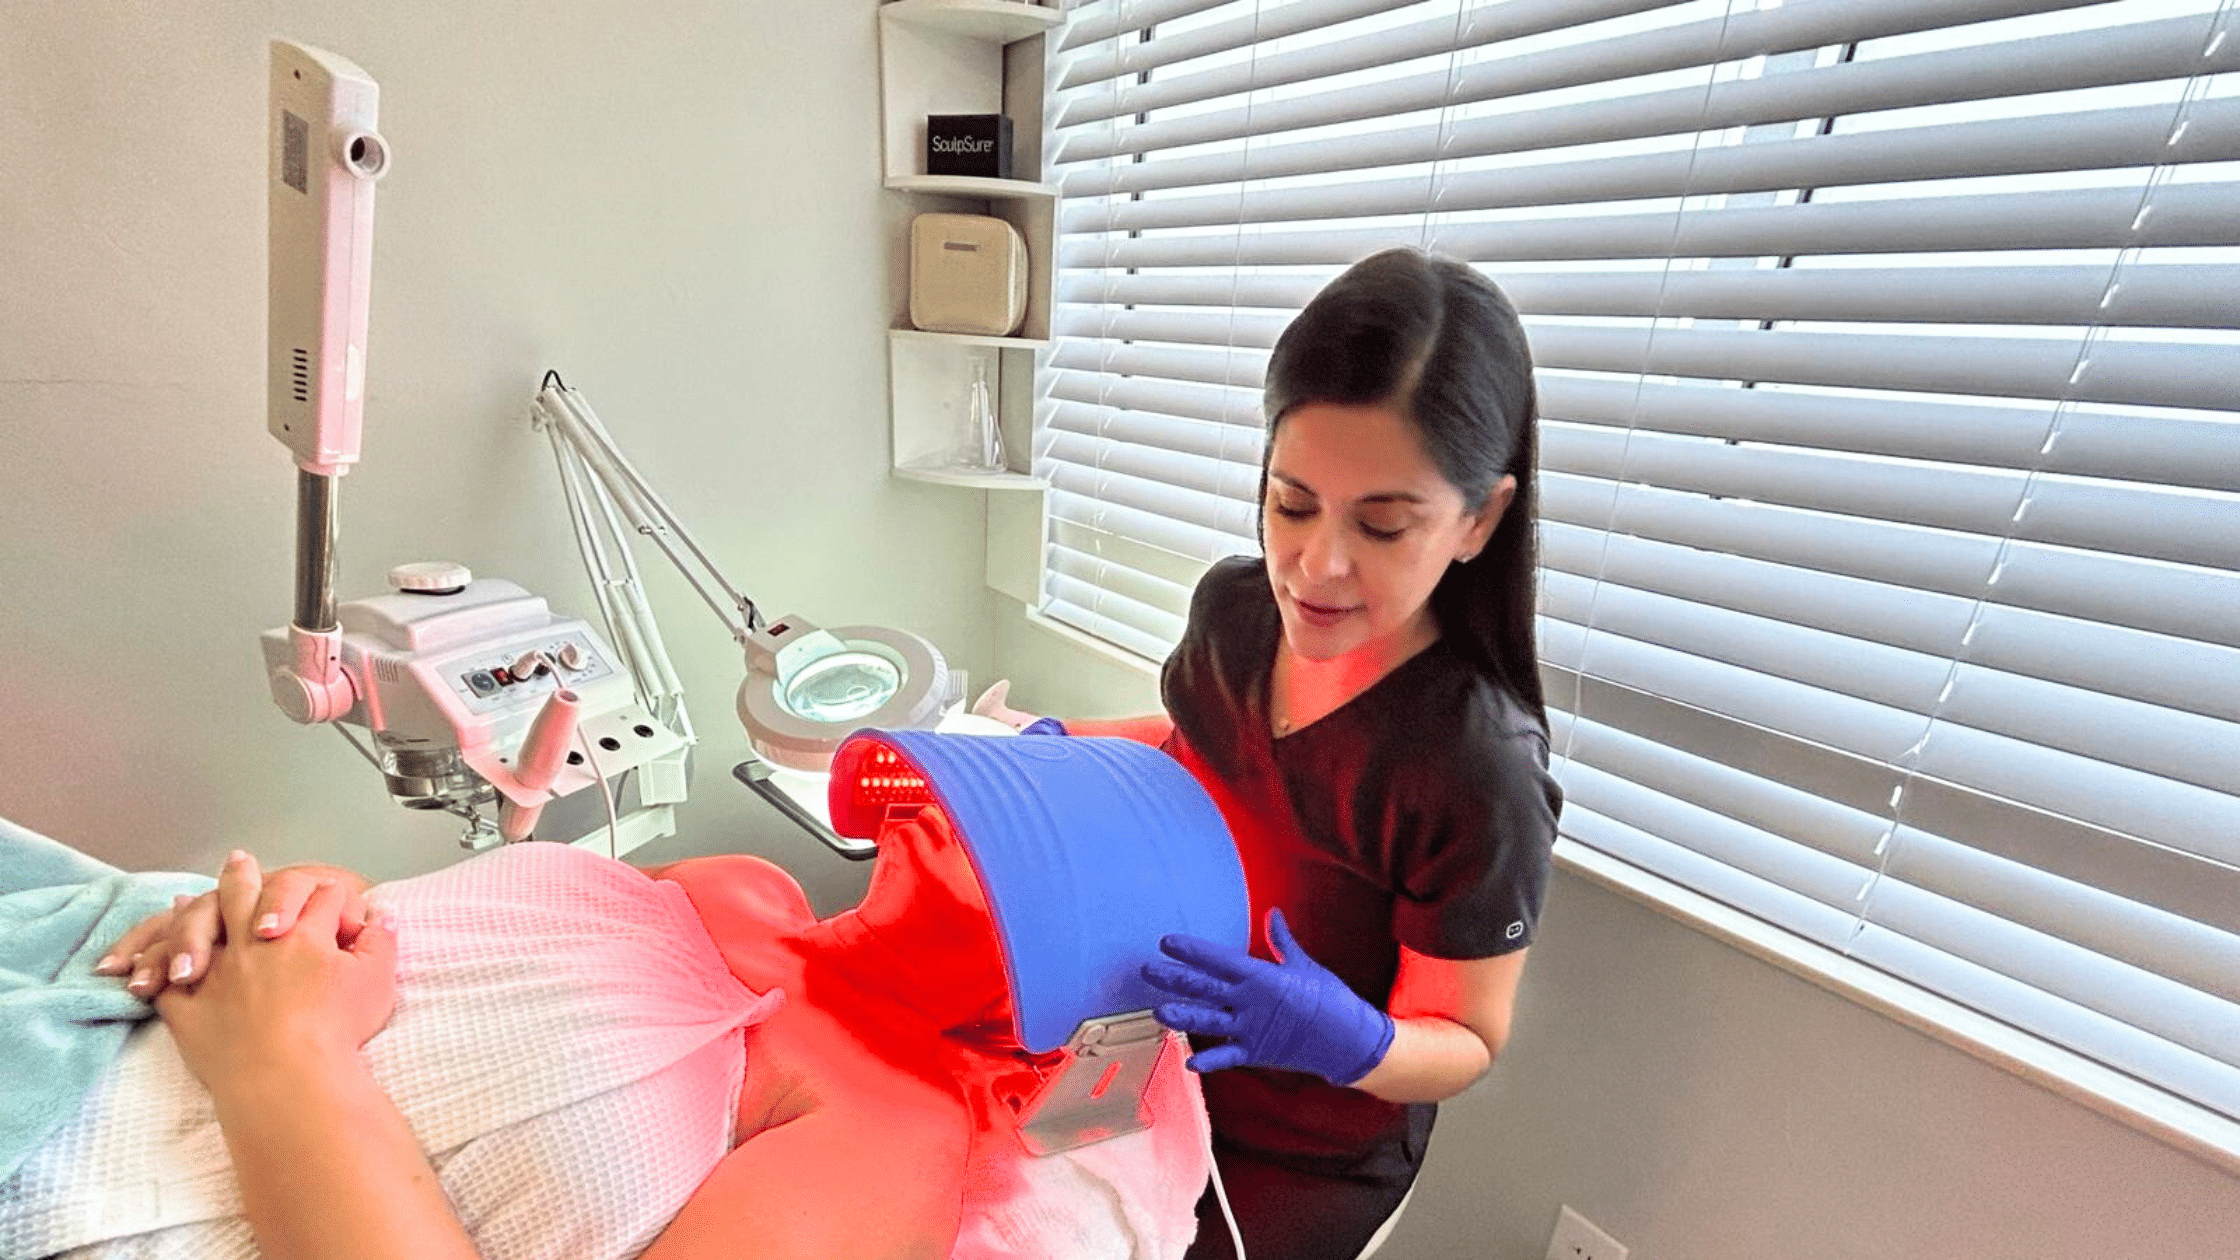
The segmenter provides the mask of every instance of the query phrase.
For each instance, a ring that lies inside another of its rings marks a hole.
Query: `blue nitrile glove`
[[[1185,1000],[1160,1004],[1153,1009],[1157,1021],[1173,1030],[1227,1038],[1229,1043],[1193,1054],[1186,1066],[1200,1073],[1247,1065],[1314,1073],[1335,1084],[1348,1085],[1368,1075],[1385,1057],[1395,1034],[1392,1017],[1353,993],[1340,978],[1313,960],[1293,939],[1280,909],[1269,911],[1268,937],[1281,962],[1268,962],[1234,948],[1180,933],[1163,937],[1160,947],[1169,959],[1153,960],[1140,969],[1145,981]]]

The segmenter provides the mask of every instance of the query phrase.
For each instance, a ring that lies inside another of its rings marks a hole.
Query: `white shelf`
[[[1053,6],[1024,3],[1014,0],[896,0],[881,7],[881,20],[906,23],[998,44],[1008,43],[1047,32],[1062,22],[1063,14]]]
[[[1056,185],[1011,179],[942,175],[901,175],[886,177],[885,188],[894,191],[925,194],[961,196],[999,200],[1055,199],[1060,191]]]
[[[1028,474],[1011,471],[984,471],[950,468],[900,465],[891,470],[897,477],[931,484],[989,490],[1047,490],[1047,483]]]
[[[889,329],[889,339],[966,347],[978,346],[998,349],[1035,350],[1049,348],[1053,343],[1048,339],[1015,336],[1003,337],[986,335],[946,333],[914,329]]]

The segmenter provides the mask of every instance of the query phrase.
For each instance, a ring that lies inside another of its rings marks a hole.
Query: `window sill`
[[[1946,1044],[2039,1085],[2232,1174],[2240,1177],[2240,1123],[2111,1069],[1572,840],[1560,837],[1555,848],[1555,865],[1646,906],[1789,973],[1878,1012]]]

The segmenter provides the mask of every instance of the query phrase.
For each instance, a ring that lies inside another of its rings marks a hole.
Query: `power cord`
[[[1237,1220],[1228,1199],[1213,1146],[1210,1116],[1205,1141],[1212,1184],[1232,1241],[1233,1253],[1237,1260],[1247,1260]],[[1181,1034],[1170,1032],[1170,1036],[1180,1039]],[[1187,1044],[1177,1048],[1187,1053]]]
[[[609,783],[600,769],[586,734],[579,727],[576,733],[578,742],[590,766],[593,777],[599,788],[606,809],[609,825],[609,859],[619,860],[619,826],[614,795]]]

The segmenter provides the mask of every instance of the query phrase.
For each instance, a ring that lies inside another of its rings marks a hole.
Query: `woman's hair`
[[[1440,627],[1487,678],[1504,687],[1545,725],[1535,632],[1537,405],[1529,348],[1513,305],[1494,283],[1463,263],[1410,248],[1382,251],[1355,264],[1320,291],[1280,336],[1267,371],[1264,399],[1270,448],[1283,418],[1301,404],[1387,405],[1414,424],[1429,457],[1475,513],[1504,474],[1516,477],[1515,496],[1484,549],[1470,561],[1450,565],[1429,600]],[[1263,457],[1261,493],[1266,494],[1267,461]]]

